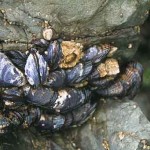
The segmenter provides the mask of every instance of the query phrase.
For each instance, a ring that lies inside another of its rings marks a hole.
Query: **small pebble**
[[[43,38],[46,40],[51,40],[53,33],[52,29],[50,28],[45,28],[43,31]]]
[[[128,44],[128,48],[131,49],[132,48],[132,44],[130,44],[132,43]]]

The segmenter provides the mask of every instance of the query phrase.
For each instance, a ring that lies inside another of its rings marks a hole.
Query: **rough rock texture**
[[[0,146],[0,150],[35,150],[33,149],[40,150],[62,150],[62,148],[61,148],[54,142],[49,139],[47,140],[43,137],[39,135],[36,134],[36,135],[29,131],[20,131],[16,134],[14,133],[0,138],[1,143]]]
[[[74,144],[75,142],[76,147],[84,150],[101,150],[99,149],[106,150],[134,150],[138,149],[139,145],[141,145],[141,142],[144,138],[146,142],[150,140],[150,124],[149,122],[142,112],[137,103],[131,101],[127,101],[123,102],[115,101],[109,100],[111,101],[106,101],[99,111],[96,113],[92,121],[82,127],[81,128],[71,132],[71,135],[69,139],[74,139]],[[71,137],[74,136],[74,138]]]
[[[78,41],[83,43],[87,45],[102,42],[106,43],[107,42],[112,43],[117,46],[119,50],[123,50],[123,52],[119,53],[120,55],[128,58],[133,56],[137,48],[138,42],[138,36],[139,30],[138,26],[142,24],[148,14],[148,10],[150,7],[150,0],[138,1],[140,0],[90,0],[73,0],[75,1],[67,0],[43,0],[45,1],[29,0],[20,1],[14,0],[0,0],[0,40],[7,42],[10,44],[4,43],[3,45],[3,49],[7,50],[12,48],[16,49],[25,50],[27,49],[27,43],[29,44],[33,38],[42,38],[42,30],[45,25],[45,21],[48,21],[50,26],[54,29],[55,33],[53,38],[60,37],[68,39],[74,39],[78,38]]]
[[[110,102],[108,105],[109,109],[107,112],[108,113],[107,118],[107,125],[108,133],[110,148],[112,150],[116,150],[129,149],[127,150],[137,149],[140,142],[143,139],[149,140],[150,138],[150,123],[141,111],[137,104],[132,102],[125,102],[120,105],[117,103],[113,103],[113,105],[112,106]]]
[[[92,118],[87,123],[80,127],[68,130],[61,133],[55,134],[47,138],[36,133],[34,131],[30,132],[19,132],[16,137],[13,135],[15,140],[12,143],[12,138],[9,136],[10,143],[8,145],[8,136],[3,143],[2,148],[13,149],[24,149],[28,150],[32,149],[41,150],[39,149],[48,150],[144,150],[144,148],[147,150],[150,145],[150,123],[142,112],[140,108],[136,102],[129,101],[107,100],[103,104],[99,104],[99,108]]]
[[[40,0],[42,1],[34,0],[0,0],[0,49],[7,50],[18,49],[25,52],[30,46],[30,42],[35,38],[42,38],[42,30],[47,24],[46,20],[55,31],[53,37],[54,39],[60,37],[68,40],[73,39],[84,44],[87,47],[94,44],[103,43],[110,43],[118,47],[117,57],[128,59],[132,58],[136,51],[140,40],[139,35],[140,28],[139,27],[147,17],[150,6],[150,0],[81,0]],[[142,107],[140,108],[136,102],[128,101],[116,101],[110,100],[106,101],[102,104],[99,104],[97,111],[91,119],[81,127],[71,129],[62,133],[57,133],[48,138],[40,135],[34,131],[18,131],[18,133],[5,137],[0,137],[0,149],[21,149],[32,150],[30,149],[43,150],[140,150],[144,149],[148,150],[150,147],[150,124],[143,113],[144,112],[149,117],[149,111],[145,112],[145,106],[147,110],[150,108],[147,104],[147,100],[149,96],[144,96],[140,95],[136,99]],[[140,99],[144,99],[146,103],[144,106]],[[141,108],[144,110],[142,113]]]

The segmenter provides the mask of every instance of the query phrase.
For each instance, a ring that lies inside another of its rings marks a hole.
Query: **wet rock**
[[[132,101],[127,101],[129,100],[123,101],[109,100],[104,103],[104,104],[99,106],[99,109],[89,121],[81,127],[66,131],[61,135],[61,142],[55,138],[53,139],[57,144],[62,145],[63,149],[68,150],[73,150],[77,149],[86,150],[132,150],[141,150],[145,148],[143,147],[149,146],[148,142],[146,142],[150,140],[150,124],[138,105],[138,104]],[[144,141],[145,139],[145,143],[143,143]],[[66,144],[67,146],[64,145]]]
[[[139,1],[135,0],[91,0],[92,1],[86,0],[82,1],[78,0],[74,1],[68,0],[49,0],[39,1],[35,0],[29,1],[5,0],[0,1],[0,49],[7,50],[14,50],[18,49],[22,51],[26,51],[31,46],[30,43],[34,38],[42,38],[42,32],[45,27],[50,26],[54,31],[53,39],[60,37],[64,39],[74,39],[88,47],[94,44],[105,43],[110,43],[119,48],[116,56],[123,60],[123,58],[130,59],[135,53],[139,44],[139,34],[140,30],[139,25],[141,25],[147,17],[150,4],[150,0]],[[36,133],[19,131],[19,133],[1,140],[0,149],[24,149],[28,150],[32,149],[57,150],[134,150],[148,149],[150,138],[150,124],[138,105],[134,102],[130,101],[118,101],[110,100],[104,102],[104,104],[99,104],[97,112],[94,115],[87,123],[80,127],[57,133],[47,138]]]
[[[90,123],[90,122],[86,125],[82,127],[81,126],[81,130],[78,130],[77,138],[76,139],[79,147],[84,150],[97,150],[102,149],[107,150],[105,149],[118,150],[130,150],[137,149],[140,142],[143,139],[149,140],[150,138],[150,124],[149,122],[142,112],[137,103],[130,101],[121,102],[115,101],[109,100],[111,101],[108,101],[104,104],[102,109],[98,110],[98,111],[95,115],[94,122]]]
[[[80,127],[74,128],[64,131],[59,132],[51,135],[41,135],[34,130],[26,131],[20,131],[12,136],[8,136],[1,140],[4,143],[0,145],[1,149],[25,149],[29,150],[32,149],[41,150],[39,149],[48,150],[106,150],[142,150],[146,149],[147,150],[150,146],[150,124],[137,103],[132,101],[126,100],[122,101],[116,100],[108,100],[103,102],[103,104],[99,104],[97,111],[89,121]]]
[[[0,37],[1,41],[6,41],[10,43],[17,41],[17,43],[8,46],[4,45],[3,49],[10,49],[14,46],[21,50],[25,50],[28,48],[21,46],[25,43],[30,43],[33,38],[42,38],[42,30],[49,25],[50,27],[54,29],[55,33],[53,36],[53,38],[61,37],[65,39],[74,39],[79,38],[79,41],[87,45],[103,42],[105,43],[107,42],[112,43],[116,46],[121,50],[121,56],[123,55],[125,58],[132,57],[135,52],[136,51],[139,39],[137,36],[139,32],[138,26],[142,24],[148,15],[148,11],[150,2],[149,0],[142,1],[132,0],[133,1],[127,0],[128,1],[123,0],[119,1],[115,0],[94,0],[90,1],[86,0],[82,1],[78,0],[75,1],[65,0],[56,1],[52,0],[39,1],[35,0],[31,1],[22,1],[4,0],[0,2],[0,31],[1,29]]]
[[[8,150],[6,149],[17,150],[15,149],[20,150],[63,150],[62,148],[53,141],[51,139],[47,139],[46,137],[40,135],[33,130],[31,133],[28,129],[28,131],[18,131],[17,133],[13,133],[2,137],[0,137],[0,150]]]
[[[37,0],[29,1],[14,1],[10,0],[10,1],[5,0],[1,2],[1,9],[5,19],[10,25],[16,22],[18,26],[25,27],[31,31],[29,34],[33,33],[38,35],[38,31],[40,31],[38,28],[42,27],[41,23],[45,20],[49,21],[50,25],[60,34],[64,33],[64,35],[68,35],[72,36],[75,35],[88,36],[92,36],[102,34],[109,30],[116,28],[120,29],[129,27],[141,24],[143,22],[146,15],[146,11],[148,8],[147,4],[148,6],[149,0],[143,1],[137,1],[135,0],[129,1],[120,0],[122,1],[102,0],[97,1],[93,0],[89,2],[88,0],[82,1],[76,0],[78,1],[72,1],[68,0],[64,1],[63,0],[59,1],[52,1],[54,0],[48,1],[49,0],[41,1],[35,1]],[[10,35],[7,33],[6,37]]]

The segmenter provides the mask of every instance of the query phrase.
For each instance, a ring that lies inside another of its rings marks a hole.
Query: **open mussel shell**
[[[60,68],[71,68],[75,66],[79,61],[83,55],[82,48],[83,48],[82,44],[74,42],[75,41],[62,41],[61,46],[63,56],[59,65]]]
[[[39,54],[36,50],[37,49],[32,49],[27,59],[25,67],[25,74],[29,83],[32,85],[37,86],[40,84],[41,84],[46,80],[48,73],[48,68],[47,63],[44,59],[42,55]]]
[[[26,81],[24,76],[23,73],[12,64],[6,55],[0,52],[0,87],[18,86],[19,87],[25,85]]]

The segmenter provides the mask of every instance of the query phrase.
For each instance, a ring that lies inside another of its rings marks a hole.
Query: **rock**
[[[121,1],[113,0],[92,0],[90,1],[86,0],[82,1],[78,0],[75,1],[65,0],[56,1],[52,0],[39,1],[35,0],[29,1],[16,1],[10,0],[9,2],[6,0],[0,1],[0,11],[1,9],[0,18],[0,31],[1,29],[0,37],[1,41],[7,41],[9,46],[7,46],[4,43],[3,49],[7,50],[16,47],[21,50],[26,50],[27,46],[22,47],[24,43],[29,44],[33,38],[42,38],[42,31],[45,26],[48,26],[47,21],[53,30],[54,28],[55,33],[53,38],[61,37],[64,39],[72,39],[81,38],[78,40],[86,45],[108,42],[112,43],[120,49],[118,56],[132,57],[135,52],[136,51],[139,39],[137,36],[139,32],[139,28],[138,26],[142,24],[146,18],[148,14],[150,0],[141,1],[133,0],[119,0]],[[16,41],[18,43],[11,44]]]
[[[96,115],[95,114],[96,121],[95,123],[91,123],[91,128],[89,123],[88,125],[82,127],[81,131],[77,134],[81,149],[85,149],[85,150],[89,149],[96,150],[102,149],[103,145],[103,149],[118,150],[130,150],[137,149],[142,139],[148,140],[149,142],[150,138],[150,124],[146,117],[145,117],[137,103],[130,101],[120,101],[122,102],[110,100],[105,103],[102,109],[98,111]]]
[[[50,135],[43,136],[39,134],[34,130],[26,131],[18,131],[18,133],[1,139],[4,142],[0,146],[1,149],[23,149],[21,150],[28,149],[26,150],[34,149],[39,150],[41,149],[46,150],[50,149],[55,150],[134,150],[132,149],[139,150],[148,149],[150,145],[150,123],[145,116],[136,102],[131,101],[127,100],[123,101],[115,100],[106,100],[103,104],[99,104],[98,108],[96,112],[92,118],[86,123],[80,127],[76,128],[72,128],[68,130],[57,133]]]
[[[17,22],[18,26],[24,26],[32,32],[28,34],[32,37],[30,34],[33,33],[38,35],[38,27],[42,27],[41,23],[45,20],[49,21],[50,25],[60,34],[65,33],[63,34],[69,36],[77,35],[77,38],[79,35],[84,36],[93,36],[105,33],[112,29],[117,28],[119,29],[131,27],[141,24],[143,22],[146,15],[146,10],[148,10],[148,6],[149,0],[143,1],[137,1],[135,0],[129,1],[120,0],[122,1],[104,0],[98,0],[100,1],[93,0],[89,2],[88,0],[82,1],[77,0],[75,1],[65,0],[67,1],[61,0],[57,2],[53,0],[49,1],[47,0],[43,1],[39,1],[33,0],[32,2],[26,1],[17,1],[13,2],[12,0],[8,2],[5,0],[1,3],[1,9],[4,16],[10,24]]]
[[[108,100],[101,106],[99,106],[99,109],[91,119],[87,123],[80,127],[68,131],[64,131],[61,135],[61,140],[58,140],[58,136],[54,138],[53,136],[53,140],[65,150],[77,150],[75,149],[87,150],[131,150],[135,149],[140,150],[144,149],[144,146],[149,146],[148,142],[150,139],[150,123],[142,112],[138,104],[132,101],[124,101]]]
[[[51,40],[53,32],[51,28],[44,28],[43,33],[43,38],[46,40]]]
[[[31,46],[31,41],[36,38],[43,38],[42,32],[45,27],[50,26],[53,30],[53,39],[60,37],[67,40],[73,39],[83,44],[86,48],[92,45],[102,43],[109,43],[118,48],[118,50],[115,56],[123,60],[131,59],[137,50],[139,43],[139,38],[140,26],[147,17],[150,4],[150,0],[139,1],[135,0],[90,0],[92,1],[86,0],[82,1],[78,0],[74,1],[68,0],[49,0],[39,1],[35,0],[29,1],[22,1],[4,0],[0,2],[0,49],[7,50],[17,50],[26,51]],[[76,128],[54,134],[48,138],[39,134],[34,132],[20,131],[16,134],[2,138],[0,146],[0,149],[24,149],[28,150],[32,149],[55,150],[129,150],[138,149],[136,150],[148,149],[150,141],[150,123],[140,109],[136,102],[128,101],[121,101],[108,100],[103,105],[99,104],[97,111],[91,119],[81,127]],[[142,96],[136,101],[143,100],[143,96]],[[144,113],[148,116],[148,111]],[[142,109],[146,108],[143,104]]]
[[[0,139],[1,140],[0,145],[0,150],[4,150],[9,149],[14,150],[18,149],[16,150],[63,150],[60,146],[56,144],[56,143],[49,139],[46,139],[46,137],[40,135],[34,132],[30,132],[29,130],[27,131],[18,131],[17,133],[13,133],[2,137]]]

